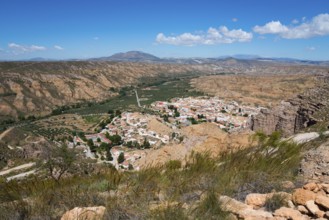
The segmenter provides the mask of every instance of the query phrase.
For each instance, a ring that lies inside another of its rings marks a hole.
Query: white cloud
[[[312,46],[305,48],[310,51],[312,51],[316,50],[316,48]]]
[[[234,22],[237,22],[239,20],[236,18],[232,18],[233,23]]]
[[[293,19],[292,22],[292,24],[298,24],[300,22],[296,19]]]
[[[60,46],[56,45],[54,45],[54,48],[58,50],[64,50],[64,48]]]
[[[282,33],[288,31],[288,28],[286,26],[282,25],[280,21],[272,21],[262,26],[256,26],[253,28],[254,32],[261,34],[277,34]]]
[[[263,26],[256,26],[253,28],[254,32],[261,34],[276,34],[283,38],[290,39],[305,39],[314,37],[318,36],[322,36],[329,35],[329,14],[320,14],[316,16],[311,20],[312,21],[301,23],[300,25],[296,26],[289,26],[284,25],[279,21],[272,21],[268,23]]]
[[[156,37],[156,42],[161,44],[182,45],[186,46],[201,45],[225,44],[237,42],[246,42],[250,41],[253,37],[252,33],[246,32],[240,29],[229,30],[226,26],[222,26],[218,29],[210,27],[206,33],[193,34],[189,33],[184,33],[180,35],[174,36],[166,36],[162,33],[159,33]]]
[[[28,52],[41,51],[46,50],[46,47],[42,46],[34,45],[29,46],[16,44],[17,43],[10,43],[9,42],[8,47],[16,51],[17,52],[23,52],[21,53]]]

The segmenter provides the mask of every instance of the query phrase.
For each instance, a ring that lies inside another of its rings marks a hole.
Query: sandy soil
[[[209,123],[204,123],[202,124],[194,125],[181,129],[184,136],[184,141],[179,144],[171,144],[155,150],[151,150],[145,151],[146,155],[145,157],[135,163],[134,166],[138,166],[142,169],[147,167],[161,165],[165,163],[170,160],[180,160],[184,162],[188,159],[192,151],[199,152],[209,152],[213,157],[225,151],[230,150],[246,147],[250,142],[249,138],[251,133],[248,132],[236,134],[229,134],[225,132],[218,128],[215,124]]]

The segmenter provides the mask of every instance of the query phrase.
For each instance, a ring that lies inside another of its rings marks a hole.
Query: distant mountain
[[[130,52],[121,53],[117,53],[111,56],[107,57],[94,58],[90,60],[103,61],[118,61],[137,62],[160,62],[161,60],[161,59],[151,54],[146,53],[139,51],[128,51]]]
[[[236,64],[249,66],[251,64],[257,63],[261,65],[267,65],[268,62],[279,64],[306,65],[317,66],[329,66],[329,61],[321,61],[303,60],[291,58],[277,57],[261,57],[257,55],[249,54],[238,54],[227,56],[221,56],[213,58],[194,57],[186,58],[173,58],[175,57],[160,58],[151,54],[139,51],[130,51],[122,53],[117,53],[107,57],[91,58],[86,61],[106,61],[129,62],[152,63],[184,64],[194,64],[198,65],[203,64],[210,64],[231,65]],[[36,57],[36,58],[20,60],[18,61],[32,61],[36,62],[51,61],[85,61],[85,59],[63,59],[65,60],[48,59],[40,57]],[[6,60],[0,60],[0,62],[4,62]]]
[[[29,59],[25,60],[27,61],[36,61],[40,62],[49,61],[56,61],[56,59],[51,59],[40,57],[37,57]]]
[[[279,58],[266,58],[260,57],[254,60],[263,61],[268,61],[280,63],[294,64],[299,65],[307,65],[324,66],[329,66],[329,61],[319,61],[307,60],[303,60],[292,58],[283,58],[285,57]]]

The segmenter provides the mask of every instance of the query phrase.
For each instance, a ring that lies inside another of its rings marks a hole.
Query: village
[[[173,124],[177,124],[187,126],[194,123],[202,122],[213,122],[218,124],[219,128],[223,129],[229,132],[237,131],[245,128],[249,127],[250,120],[250,116],[258,114],[262,107],[257,107],[243,106],[234,101],[226,102],[216,97],[200,97],[196,98],[192,97],[187,98],[176,98],[171,100],[171,102],[164,102],[160,101],[156,102],[151,105],[153,109],[161,113],[162,115],[171,117],[169,121]]]
[[[134,166],[136,161],[142,158],[146,155],[148,149],[154,149],[179,140],[180,130],[181,127],[199,123],[214,123],[221,129],[227,132],[234,132],[248,128],[251,116],[258,114],[261,108],[255,107],[243,106],[234,101],[226,102],[216,97],[190,97],[188,98],[173,98],[170,102],[160,101],[152,103],[150,107],[155,113],[154,115],[135,112],[124,112],[117,115],[97,133],[93,134],[80,135],[76,135],[71,144],[82,149],[87,158],[97,159],[98,162],[111,164],[118,169],[126,170],[131,169],[139,170],[139,166]],[[156,127],[168,127],[168,132],[157,132]],[[149,126],[152,122],[155,126]]]

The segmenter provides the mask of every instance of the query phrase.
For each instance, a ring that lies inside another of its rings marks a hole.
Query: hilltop
[[[130,52],[121,53],[117,53],[112,55],[108,57],[93,58],[90,60],[103,61],[116,61],[135,62],[160,62],[161,60],[161,59],[151,54],[146,53],[139,51],[128,51]]]

